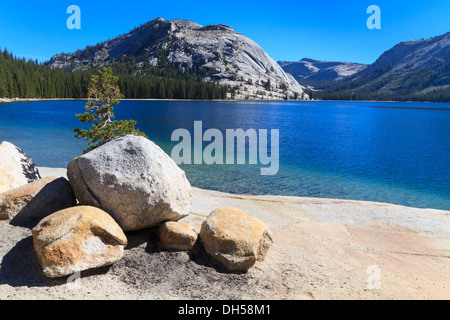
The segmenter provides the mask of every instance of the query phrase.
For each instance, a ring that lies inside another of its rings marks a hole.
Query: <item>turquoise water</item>
[[[225,133],[225,129],[278,129],[280,136],[280,164],[278,174],[271,176],[260,176],[261,165],[185,165],[181,165],[193,186],[235,193],[320,197],[378,201],[418,207],[450,210],[450,103],[364,102],[333,101],[309,102],[211,102],[169,101],[122,101],[115,109],[116,119],[134,119],[138,121],[137,127],[144,132],[170,155],[172,148],[178,143],[170,141],[172,132],[179,127],[193,132],[194,121],[203,121],[203,131],[214,127]],[[38,166],[64,167],[86,147],[86,142],[74,138],[72,128],[81,126],[74,114],[83,112],[85,101],[44,101],[36,102],[0,103],[0,140],[10,141],[24,150]]]

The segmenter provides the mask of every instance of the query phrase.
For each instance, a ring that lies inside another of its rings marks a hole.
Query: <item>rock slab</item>
[[[11,219],[11,222],[22,224],[32,224],[31,228],[43,218],[53,213],[76,205],[76,201],[69,182],[66,178],[50,176],[32,182],[22,186],[0,194],[0,220]]]
[[[264,260],[266,254],[273,241],[272,233],[264,222],[236,208],[220,208],[213,211],[202,224],[200,233],[200,237],[207,253],[214,259],[221,263],[230,271],[246,271],[254,265],[258,261]]]
[[[33,181],[40,179],[39,171],[33,161],[19,148],[8,142],[5,141],[0,144],[0,193],[19,187]]]
[[[124,248],[127,244],[127,239],[123,232],[114,220],[105,212],[97,208],[88,206],[77,206],[59,211],[43,219],[36,227],[32,229],[33,245],[44,274],[49,278],[62,277],[93,268],[110,265],[123,257]]]
[[[171,221],[163,223],[159,227],[159,238],[163,246],[167,249],[184,251],[192,249],[198,237],[196,230],[189,224],[185,222],[176,222]]]
[[[72,161],[68,166],[68,177],[76,197],[81,204],[95,206],[109,213],[117,222],[124,231],[131,231],[156,226],[166,221],[176,221],[186,216],[190,213],[192,201],[191,187],[184,173],[166,153],[149,139],[138,136],[129,135],[107,143],[92,151]]]

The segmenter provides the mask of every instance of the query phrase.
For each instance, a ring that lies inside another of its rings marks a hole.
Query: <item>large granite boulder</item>
[[[260,220],[238,209],[232,208],[220,208],[213,211],[203,223],[201,227],[200,236],[206,251],[211,257],[221,263],[230,271],[246,271],[254,265],[258,261],[262,261],[273,241],[272,234],[267,225]]]
[[[65,276],[93,268],[110,265],[122,258],[127,241],[123,232],[111,216],[98,208],[86,206],[77,206],[56,212],[42,220],[36,227],[32,229],[33,245],[39,261],[45,275],[52,278]]]
[[[33,161],[19,148],[8,142],[5,141],[0,144],[0,193],[19,187],[33,181],[40,179],[39,171]]]
[[[71,207],[76,205],[76,200],[73,194],[72,189],[68,180],[61,177],[53,177],[51,176],[40,179],[19,187],[0,194],[0,220],[7,219],[12,219],[10,223],[31,227],[35,226],[41,219],[57,211]]]
[[[68,166],[68,177],[76,197],[81,204],[94,206],[102,209],[110,214],[125,231],[137,230],[159,225],[166,221],[176,221],[190,214],[192,200],[191,187],[184,173],[164,151],[145,137],[129,135],[107,143],[92,151],[73,160]]]

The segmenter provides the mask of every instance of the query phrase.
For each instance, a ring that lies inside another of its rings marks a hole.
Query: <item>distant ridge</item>
[[[407,100],[430,101],[443,101],[450,102],[450,32],[443,35],[432,38],[402,42],[385,52],[372,64],[367,66],[357,64],[337,62],[324,62],[311,59],[303,59],[298,62],[288,62],[280,61],[279,63],[285,71],[292,74],[302,84],[312,86],[320,98],[342,100],[354,99],[385,100]],[[344,66],[345,71],[339,73],[336,69]]]
[[[303,81],[319,81],[323,80],[330,81],[339,80],[356,73],[366,68],[368,65],[347,62],[323,61],[316,60],[307,58],[303,58],[302,60],[296,62],[280,61],[277,63],[282,67],[284,71],[293,75],[295,79],[301,83]]]

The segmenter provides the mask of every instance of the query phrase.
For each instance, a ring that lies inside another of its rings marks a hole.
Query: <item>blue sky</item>
[[[188,19],[204,25],[213,24],[227,24],[255,41],[276,60],[296,61],[305,57],[323,60],[345,61],[365,63],[372,63],[384,52],[402,41],[433,37],[450,31],[450,0],[427,1],[381,0],[315,1],[311,0],[245,1],[228,0],[222,1],[163,1],[145,0],[135,1],[97,1],[73,0],[47,1],[38,1],[0,1],[0,45],[2,49],[6,47],[16,55],[45,61],[55,54],[63,52],[72,52],[130,31],[134,27],[160,16],[167,20],[177,18]],[[65,12],[69,5],[78,5],[81,9],[81,30],[70,30],[65,26],[69,15]],[[378,5],[381,10],[381,30],[369,30],[365,24],[370,15],[365,12],[369,5]]]

